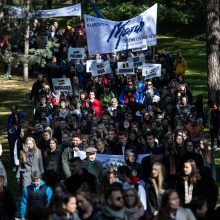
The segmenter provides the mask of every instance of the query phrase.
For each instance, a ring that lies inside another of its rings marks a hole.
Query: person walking
[[[22,188],[24,188],[30,185],[32,180],[31,179],[31,173],[35,171],[39,171],[42,175],[44,172],[43,161],[41,152],[37,147],[35,141],[32,137],[27,137],[24,148],[21,152],[20,158],[20,162],[17,173],[16,177],[18,182],[20,183]]]
[[[21,220],[25,220],[25,217],[28,211],[36,207],[48,207],[48,206],[50,203],[52,196],[53,193],[51,188],[46,185],[42,179],[41,181],[41,173],[38,171],[34,171],[33,173],[32,171],[31,177],[32,183],[26,187],[24,188],[21,199],[20,210],[20,216]]]

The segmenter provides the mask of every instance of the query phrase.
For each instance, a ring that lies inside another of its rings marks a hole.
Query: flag
[[[104,16],[96,5],[95,3],[91,3],[91,6],[94,11],[96,15],[96,17],[105,19],[105,16]]]
[[[123,68],[128,68],[128,66],[129,68],[128,63],[124,63],[123,66]]]

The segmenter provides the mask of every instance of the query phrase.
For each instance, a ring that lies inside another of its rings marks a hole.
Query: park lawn
[[[22,79],[22,76],[17,74],[12,76],[12,80],[9,80],[5,79],[3,74],[0,75],[0,83],[1,87],[0,88],[0,142],[3,146],[3,154],[2,158],[1,158],[5,167],[7,171],[8,179],[8,185],[13,194],[14,194],[15,198],[19,198],[21,194],[20,190],[17,184],[16,183],[15,172],[12,172],[12,169],[10,165],[10,158],[9,154],[7,138],[7,134],[5,130],[5,125],[7,125],[7,117],[10,113],[10,108],[11,104],[17,104],[20,110],[25,113],[28,117],[28,119],[31,119],[31,117],[33,110],[33,106],[28,103],[28,94],[30,93],[31,87],[34,81],[34,79],[30,79],[28,83],[24,83]]]
[[[18,74],[14,75],[13,76],[12,80],[8,80],[3,77],[3,75],[0,76],[0,118],[1,125],[0,134],[0,143],[3,143],[4,150],[2,159],[5,166],[8,171],[8,184],[10,188],[16,197],[17,199],[20,195],[19,187],[16,184],[15,178],[15,174],[11,171],[6,133],[4,127],[8,121],[6,119],[8,114],[10,114],[10,105],[14,103],[18,104],[19,108],[27,115],[28,119],[32,119],[33,106],[28,103],[28,96],[30,92],[34,80],[32,77],[26,84],[22,80],[22,76]],[[206,59],[205,48],[205,42],[201,40],[193,39],[184,39],[171,37],[159,36],[158,39],[158,49],[164,49],[174,54],[181,50],[188,63],[189,69],[186,74],[186,80],[190,85],[193,92],[194,100],[199,95],[203,95],[205,103],[207,103],[207,95],[208,91],[207,82]],[[217,174],[220,173],[220,152],[216,153]],[[220,187],[220,181],[218,178],[218,184]]]
[[[202,95],[203,96],[205,100],[204,101],[206,105],[207,103],[208,88],[207,79],[207,69],[206,54],[205,41],[194,39],[196,38],[190,39],[186,39],[171,37],[159,36],[158,39],[158,49],[164,49],[175,54],[180,50],[187,61],[189,70],[186,72],[185,76],[186,80],[189,84],[192,89],[194,100],[195,102],[195,100],[198,95]]]

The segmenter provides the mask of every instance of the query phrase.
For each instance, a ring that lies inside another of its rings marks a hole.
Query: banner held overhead
[[[91,16],[84,14],[84,19],[87,37],[88,50],[90,55],[101,53],[102,54],[120,51],[144,46],[146,43],[145,39],[147,39],[147,45],[152,46],[156,45],[156,35],[157,13],[157,4],[156,4],[141,14],[131,19],[124,21],[115,21],[107,20]]]
[[[45,10],[41,10],[31,11],[30,14],[31,18],[47,18],[58,17],[77,16],[81,16],[81,4],[77,4],[72,6],[60,8],[54,9]],[[9,9],[8,13],[11,18],[23,18],[25,17],[24,14],[25,13],[23,9],[18,7],[12,6],[10,6]]]

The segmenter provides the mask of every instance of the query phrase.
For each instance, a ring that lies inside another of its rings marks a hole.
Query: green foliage
[[[177,0],[173,1],[160,0],[156,1],[155,0],[135,1],[137,4],[133,4],[131,0],[120,0],[122,1],[115,0],[111,1],[102,1],[102,6],[100,5],[101,11],[105,17],[111,20],[125,20],[134,17],[143,12],[148,8],[152,6],[153,4],[158,3],[158,23],[165,23],[169,22],[175,24],[187,24],[191,23],[196,20],[200,20],[203,16],[202,16],[205,12],[204,0],[199,0],[191,1],[186,4],[186,2]],[[94,15],[94,11],[89,14]],[[109,2],[109,4],[105,3]]]
[[[111,20],[126,20],[133,17],[138,15],[145,11],[147,9],[147,5],[137,6],[134,5],[130,2],[128,3],[117,4],[117,6],[113,6],[111,5],[104,7],[101,11],[105,17]]]
[[[49,40],[45,48],[46,49],[39,49],[31,48],[29,51],[29,55],[27,59],[27,61],[22,53],[12,52],[9,50],[5,49],[4,51],[0,51],[0,61],[8,63],[10,62],[11,63],[14,65],[16,65],[20,63],[22,64],[27,62],[31,65],[38,65],[42,67],[45,67],[47,59],[53,58],[52,57],[52,49],[56,52],[60,46],[58,42],[58,39],[54,38],[50,39],[52,40]]]
[[[59,44],[57,39],[55,38],[51,38],[53,39],[49,40],[45,48],[46,49],[37,49],[33,48],[29,50],[28,63],[32,65],[37,64],[35,65],[40,65],[41,67],[45,67],[47,59],[53,58],[52,57],[52,48],[55,51],[57,51],[60,45]]]
[[[169,7],[166,5],[160,4],[158,7],[158,21],[161,23],[169,21],[170,22],[176,24],[188,24],[190,23],[194,20],[195,16],[194,15],[187,12],[187,13],[182,10],[179,10],[178,7]]]

